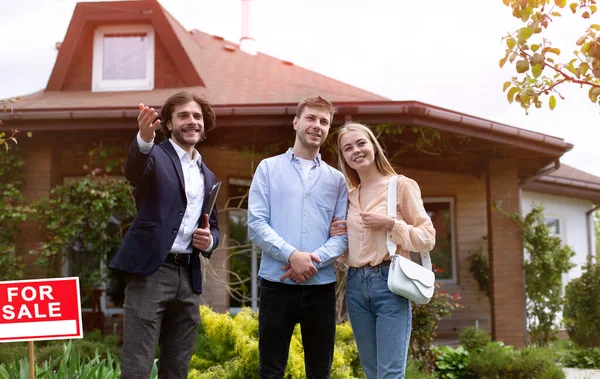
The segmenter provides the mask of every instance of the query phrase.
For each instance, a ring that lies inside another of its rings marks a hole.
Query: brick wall
[[[481,238],[487,234],[486,193],[485,178],[466,175],[453,174],[429,171],[402,170],[405,175],[417,181],[421,189],[423,197],[453,197],[455,202],[455,212],[454,216],[456,240],[455,244],[457,263],[457,284],[444,284],[442,289],[452,294],[459,293],[463,307],[454,311],[452,317],[441,321],[438,330],[439,337],[454,337],[466,326],[474,326],[477,320],[480,327],[491,332],[490,308],[488,298],[478,290],[477,284],[470,273],[467,258],[470,254],[481,249],[487,254],[487,243]]]
[[[491,280],[492,285],[491,293],[494,300],[491,307],[493,336],[497,340],[503,341],[507,344],[518,346],[523,346],[526,338],[523,257],[522,243],[518,225],[494,209],[493,201],[497,203],[505,212],[519,212],[519,191],[516,159],[505,158],[490,161],[487,183],[488,199],[487,209],[489,222],[488,226],[490,238],[489,240]]]
[[[46,143],[49,137],[43,133],[36,133],[31,139],[23,137],[19,139],[20,155],[25,163],[22,169],[23,177],[21,191],[28,201],[34,201],[49,195],[50,191],[57,182],[57,162],[58,158],[57,151],[51,144]],[[45,234],[39,223],[30,220],[21,225],[21,234],[17,237],[16,254],[20,256],[25,264],[24,273],[26,279],[45,277],[45,271],[37,267],[34,263],[36,257],[27,253],[32,249],[36,248],[38,241],[43,241]]]

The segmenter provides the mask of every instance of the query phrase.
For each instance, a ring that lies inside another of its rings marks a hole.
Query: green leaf
[[[520,29],[519,30],[518,34],[519,40],[525,41],[533,35],[533,29],[529,27],[524,27]]]
[[[552,95],[549,100],[549,106],[552,111],[555,108],[556,104],[556,100],[555,96]]]
[[[541,74],[543,70],[544,66],[541,64],[534,64],[532,68],[532,73],[535,78],[538,78]]]
[[[541,47],[537,44],[532,44],[531,47],[531,49],[534,53]]]
[[[578,75],[578,73],[576,69],[574,68],[573,63],[572,61],[565,65],[565,68],[570,72],[575,75]]]
[[[585,76],[589,68],[589,66],[587,62],[583,62],[580,66],[579,68],[581,73],[581,75],[583,75]]]
[[[503,88],[503,92],[505,92],[507,88],[512,84],[510,83],[512,82],[508,81],[504,83]]]
[[[516,71],[519,73],[524,73],[529,70],[529,62],[526,60],[521,60],[517,62],[516,63]]]
[[[500,68],[502,68],[506,62],[507,61],[507,57],[503,57],[505,58],[500,59],[499,64]]]
[[[514,96],[515,96],[518,91],[519,93],[519,88],[517,87],[513,87],[508,91],[507,95],[507,99],[511,104],[514,100]]]
[[[516,44],[516,40],[514,38],[510,38],[506,40],[507,47],[510,49],[512,49]]]

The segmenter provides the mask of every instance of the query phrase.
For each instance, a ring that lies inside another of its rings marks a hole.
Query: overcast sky
[[[504,51],[502,36],[520,26],[500,0],[429,0],[425,1],[375,0],[253,0],[252,27],[259,51],[395,100],[416,100],[562,138],[576,146],[562,158],[563,162],[600,177],[600,106],[588,102],[586,89],[571,86],[561,89],[566,101],[560,101],[554,111],[533,108],[528,116],[519,105],[508,105],[501,85],[516,73],[510,65],[501,70],[497,64]],[[0,0],[1,17],[0,26],[0,98],[27,94],[45,88],[57,55],[55,43],[63,40],[76,3],[72,0]],[[241,31],[241,0],[161,0],[161,4],[189,30],[194,28],[238,43]],[[574,41],[583,34],[589,23],[600,23],[600,16],[594,15],[587,23],[564,12],[566,17],[559,19],[549,37],[566,54],[574,49]]]

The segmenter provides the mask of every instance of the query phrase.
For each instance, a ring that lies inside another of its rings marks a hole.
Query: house
[[[527,214],[535,205],[540,204],[544,206],[544,216],[551,233],[561,238],[563,243],[570,246],[576,254],[572,260],[575,265],[563,278],[564,286],[571,280],[580,276],[582,267],[585,263],[588,255],[596,256],[596,247],[593,224],[593,211],[600,209],[600,178],[564,164],[560,163],[529,179],[522,186],[522,212]]]
[[[0,115],[12,127],[33,133],[33,138],[20,140],[20,152],[25,162],[22,192],[30,199],[47,196],[55,185],[83,176],[81,156],[96,142],[125,149],[137,133],[137,106],[140,102],[158,108],[169,95],[185,88],[204,95],[215,105],[218,127],[200,147],[204,161],[224,183],[218,205],[222,210],[219,217],[223,235],[232,236],[244,229],[244,196],[259,158],[285,150],[294,136],[291,124],[296,105],[304,96],[321,94],[331,100],[337,108],[333,128],[353,120],[371,125],[381,131],[381,139],[394,165],[420,184],[427,210],[436,222],[438,241],[432,256],[436,265],[445,271],[437,277],[451,293],[461,292],[463,306],[442,327],[442,331],[456,334],[464,326],[477,322],[504,343],[520,346],[526,342],[525,306],[522,243],[517,225],[493,209],[493,202],[500,203],[505,211],[519,211],[522,204],[521,185],[534,177],[533,183],[541,182],[544,168],[558,161],[573,146],[562,139],[529,131],[415,101],[394,101],[302,68],[197,30],[187,31],[155,0],[79,3],[76,7],[46,88],[36,93],[22,97],[15,105],[13,113]],[[226,239],[205,267],[206,279],[202,301],[220,312],[250,303],[229,294],[227,285],[232,280],[228,272],[245,266],[246,275],[255,278],[258,256],[247,251],[230,259],[230,252],[245,238],[242,234],[236,241]],[[480,248],[490,256],[491,302],[479,293],[466,263],[467,256]],[[37,225],[29,223],[19,239],[17,249],[27,264],[27,277],[39,275],[27,253],[44,235]],[[322,158],[336,166],[335,156],[330,149],[324,149]],[[111,313],[110,301],[104,300],[104,310]]]

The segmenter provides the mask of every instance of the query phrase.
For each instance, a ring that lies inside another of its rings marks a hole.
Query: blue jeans
[[[349,268],[347,275],[346,301],[350,321],[358,349],[361,364],[366,374],[369,379],[396,379],[405,377],[406,364],[412,324],[411,306],[409,300],[393,293],[388,289],[387,282],[389,267],[389,263],[385,262],[380,265],[373,267]]]

